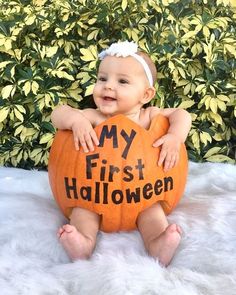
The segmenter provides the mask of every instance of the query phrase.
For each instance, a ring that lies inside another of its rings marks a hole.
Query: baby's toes
[[[71,233],[77,230],[76,229],[73,225],[68,224],[64,224],[66,225],[62,225],[64,226],[62,227],[64,231],[68,233]]]
[[[63,227],[60,227],[57,232],[57,237],[60,238],[63,233],[65,230],[64,231]]]

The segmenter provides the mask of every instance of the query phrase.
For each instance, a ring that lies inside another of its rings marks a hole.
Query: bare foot
[[[60,241],[71,260],[74,261],[80,259],[87,259],[91,256],[93,248],[92,241],[79,232],[75,227],[75,226],[69,224],[65,224],[67,225],[64,225],[59,229],[57,234]]]
[[[170,224],[162,234],[151,242],[149,248],[152,256],[156,257],[163,266],[168,266],[172,259],[180,242],[182,233],[181,229],[178,225],[174,224]]]

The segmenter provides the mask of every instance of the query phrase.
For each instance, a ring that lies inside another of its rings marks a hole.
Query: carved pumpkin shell
[[[75,150],[72,131],[57,131],[50,153],[48,170],[50,182],[53,194],[59,206],[66,217],[70,215],[72,208],[78,206],[94,211],[102,216],[101,230],[108,232],[123,230],[131,230],[136,228],[136,220],[139,213],[156,202],[160,201],[166,214],[169,214],[179,201],[184,191],[187,175],[188,161],[185,146],[181,146],[179,162],[176,167],[165,173],[162,167],[157,166],[160,149],[152,147],[153,142],[167,132],[169,125],[168,120],[164,117],[159,115],[152,120],[149,131],[122,115],[118,115],[108,119],[95,128],[100,144],[93,152],[86,153]]]

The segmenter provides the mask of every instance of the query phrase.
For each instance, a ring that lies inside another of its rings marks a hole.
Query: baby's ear
[[[141,101],[142,104],[145,104],[150,102],[155,95],[156,91],[154,87],[148,87],[145,91],[143,98]]]

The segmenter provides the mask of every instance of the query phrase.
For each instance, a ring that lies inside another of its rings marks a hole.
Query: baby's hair
[[[136,54],[140,56],[144,59],[148,66],[151,72],[153,80],[153,85],[154,87],[157,77],[157,72],[156,67],[154,63],[151,59],[148,54],[142,51],[138,51]]]

